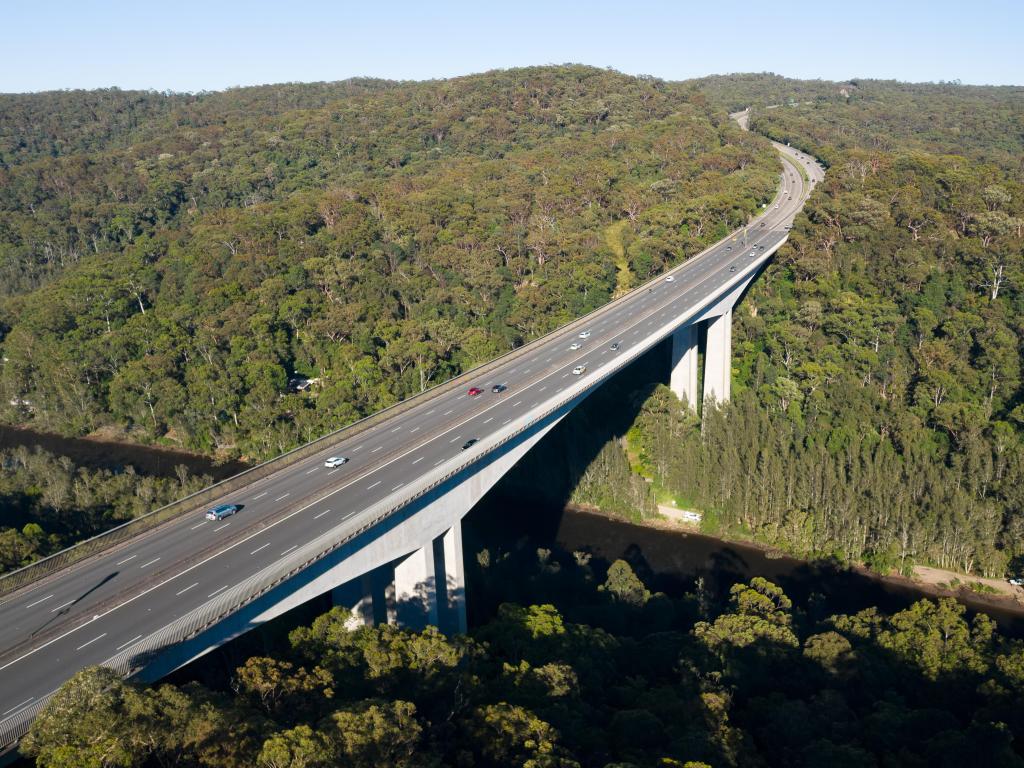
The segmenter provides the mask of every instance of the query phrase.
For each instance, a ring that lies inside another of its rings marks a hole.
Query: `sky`
[[[6,0],[0,22],[0,92],[109,87],[182,91],[219,90],[227,87],[286,82],[334,81],[356,76],[419,80],[456,76],[499,68],[573,62],[676,80],[713,74],[768,71],[792,77],[843,80],[855,77],[924,81],[957,80],[973,84],[1024,84],[1024,0],[879,0],[742,2],[738,0],[639,0],[564,2],[557,0],[348,2],[344,0],[221,0],[157,2],[150,0]]]

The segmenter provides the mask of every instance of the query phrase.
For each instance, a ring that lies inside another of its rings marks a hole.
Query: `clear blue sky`
[[[881,0],[740,2],[736,0],[642,0],[562,2],[557,0],[347,2],[343,0],[171,0],[8,0],[0,24],[0,93],[112,86],[190,91],[275,82],[336,80],[363,75],[400,79],[440,78],[512,66],[576,62],[675,80],[726,72],[771,71],[792,77],[838,79],[869,77],[927,81],[959,79],[966,83],[1024,84],[1024,0]]]

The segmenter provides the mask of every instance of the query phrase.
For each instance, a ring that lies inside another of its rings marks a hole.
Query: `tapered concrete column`
[[[348,628],[355,629],[361,626],[370,626],[387,622],[389,615],[386,591],[392,579],[391,569],[385,566],[354,579],[331,590],[332,606],[349,608],[352,616],[345,622]]]
[[[698,327],[694,325],[685,325],[674,332],[672,339],[672,351],[670,381],[670,387],[679,399],[688,404],[691,410],[696,411],[698,406]]]
[[[708,320],[705,357],[703,397],[706,403],[712,401],[723,403],[730,399],[731,368],[731,334],[732,312],[730,308],[719,316]]]
[[[461,531],[461,521],[456,521],[452,527],[434,542],[440,547],[441,555],[438,571],[438,583],[443,584],[445,594],[441,604],[445,609],[441,614],[439,627],[447,634],[466,634],[467,628],[464,564]]]
[[[438,626],[438,595],[436,574],[434,541],[432,539],[397,563],[394,570],[395,576],[394,583],[397,624],[415,629],[421,629],[428,625]]]

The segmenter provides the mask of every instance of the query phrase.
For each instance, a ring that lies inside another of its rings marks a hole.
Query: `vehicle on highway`
[[[774,208],[777,209],[779,208],[779,204],[777,204],[779,203],[775,204]]]
[[[474,397],[480,395],[483,391],[482,389],[474,386],[470,388],[467,392],[468,396]]]
[[[578,365],[572,369],[572,375],[582,375],[587,370],[585,365]]]
[[[616,341],[611,344],[609,348],[612,351],[617,351],[620,347],[620,342]]]
[[[465,442],[462,447],[462,450],[466,450],[470,448],[477,443],[479,439],[474,437]]]
[[[731,265],[730,268],[730,272],[734,272],[736,271],[736,267],[735,265]]]
[[[732,246],[730,244],[726,249],[727,251],[731,251],[732,250]]]
[[[757,256],[757,252],[756,249],[750,252],[750,257],[753,258]]]
[[[579,334],[579,338],[584,339],[588,339],[591,335],[591,331],[587,330],[580,332]]]
[[[239,505],[229,504],[223,504],[211,508],[205,513],[205,517],[210,520],[218,521],[235,514],[239,509]]]
[[[503,392],[507,389],[507,385],[503,384],[495,384],[491,389],[492,393],[499,393]]]
[[[674,276],[672,275],[667,275],[665,279],[666,282],[674,282]]]
[[[582,344],[578,342],[574,342],[570,345],[569,350],[574,351],[578,350],[582,348]]]
[[[349,461],[347,457],[336,456],[328,458],[324,463],[324,466],[330,468],[340,467]]]

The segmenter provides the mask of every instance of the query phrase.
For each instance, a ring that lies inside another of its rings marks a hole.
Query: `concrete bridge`
[[[512,466],[597,386],[666,338],[672,337],[671,388],[693,408],[730,399],[732,309],[769,258],[786,241],[789,225],[823,171],[816,163],[785,146],[776,145],[783,160],[779,191],[762,216],[669,273],[522,348],[395,407],[81,545],[0,579],[0,745],[13,745],[56,689],[79,668],[104,663],[124,675],[152,681],[288,610],[324,593],[352,610],[352,623],[396,621],[412,627],[434,624],[449,632],[466,631],[461,519]],[[221,503],[241,505],[236,515],[207,521],[203,509]],[[348,459],[339,466],[324,465],[331,456]]]

